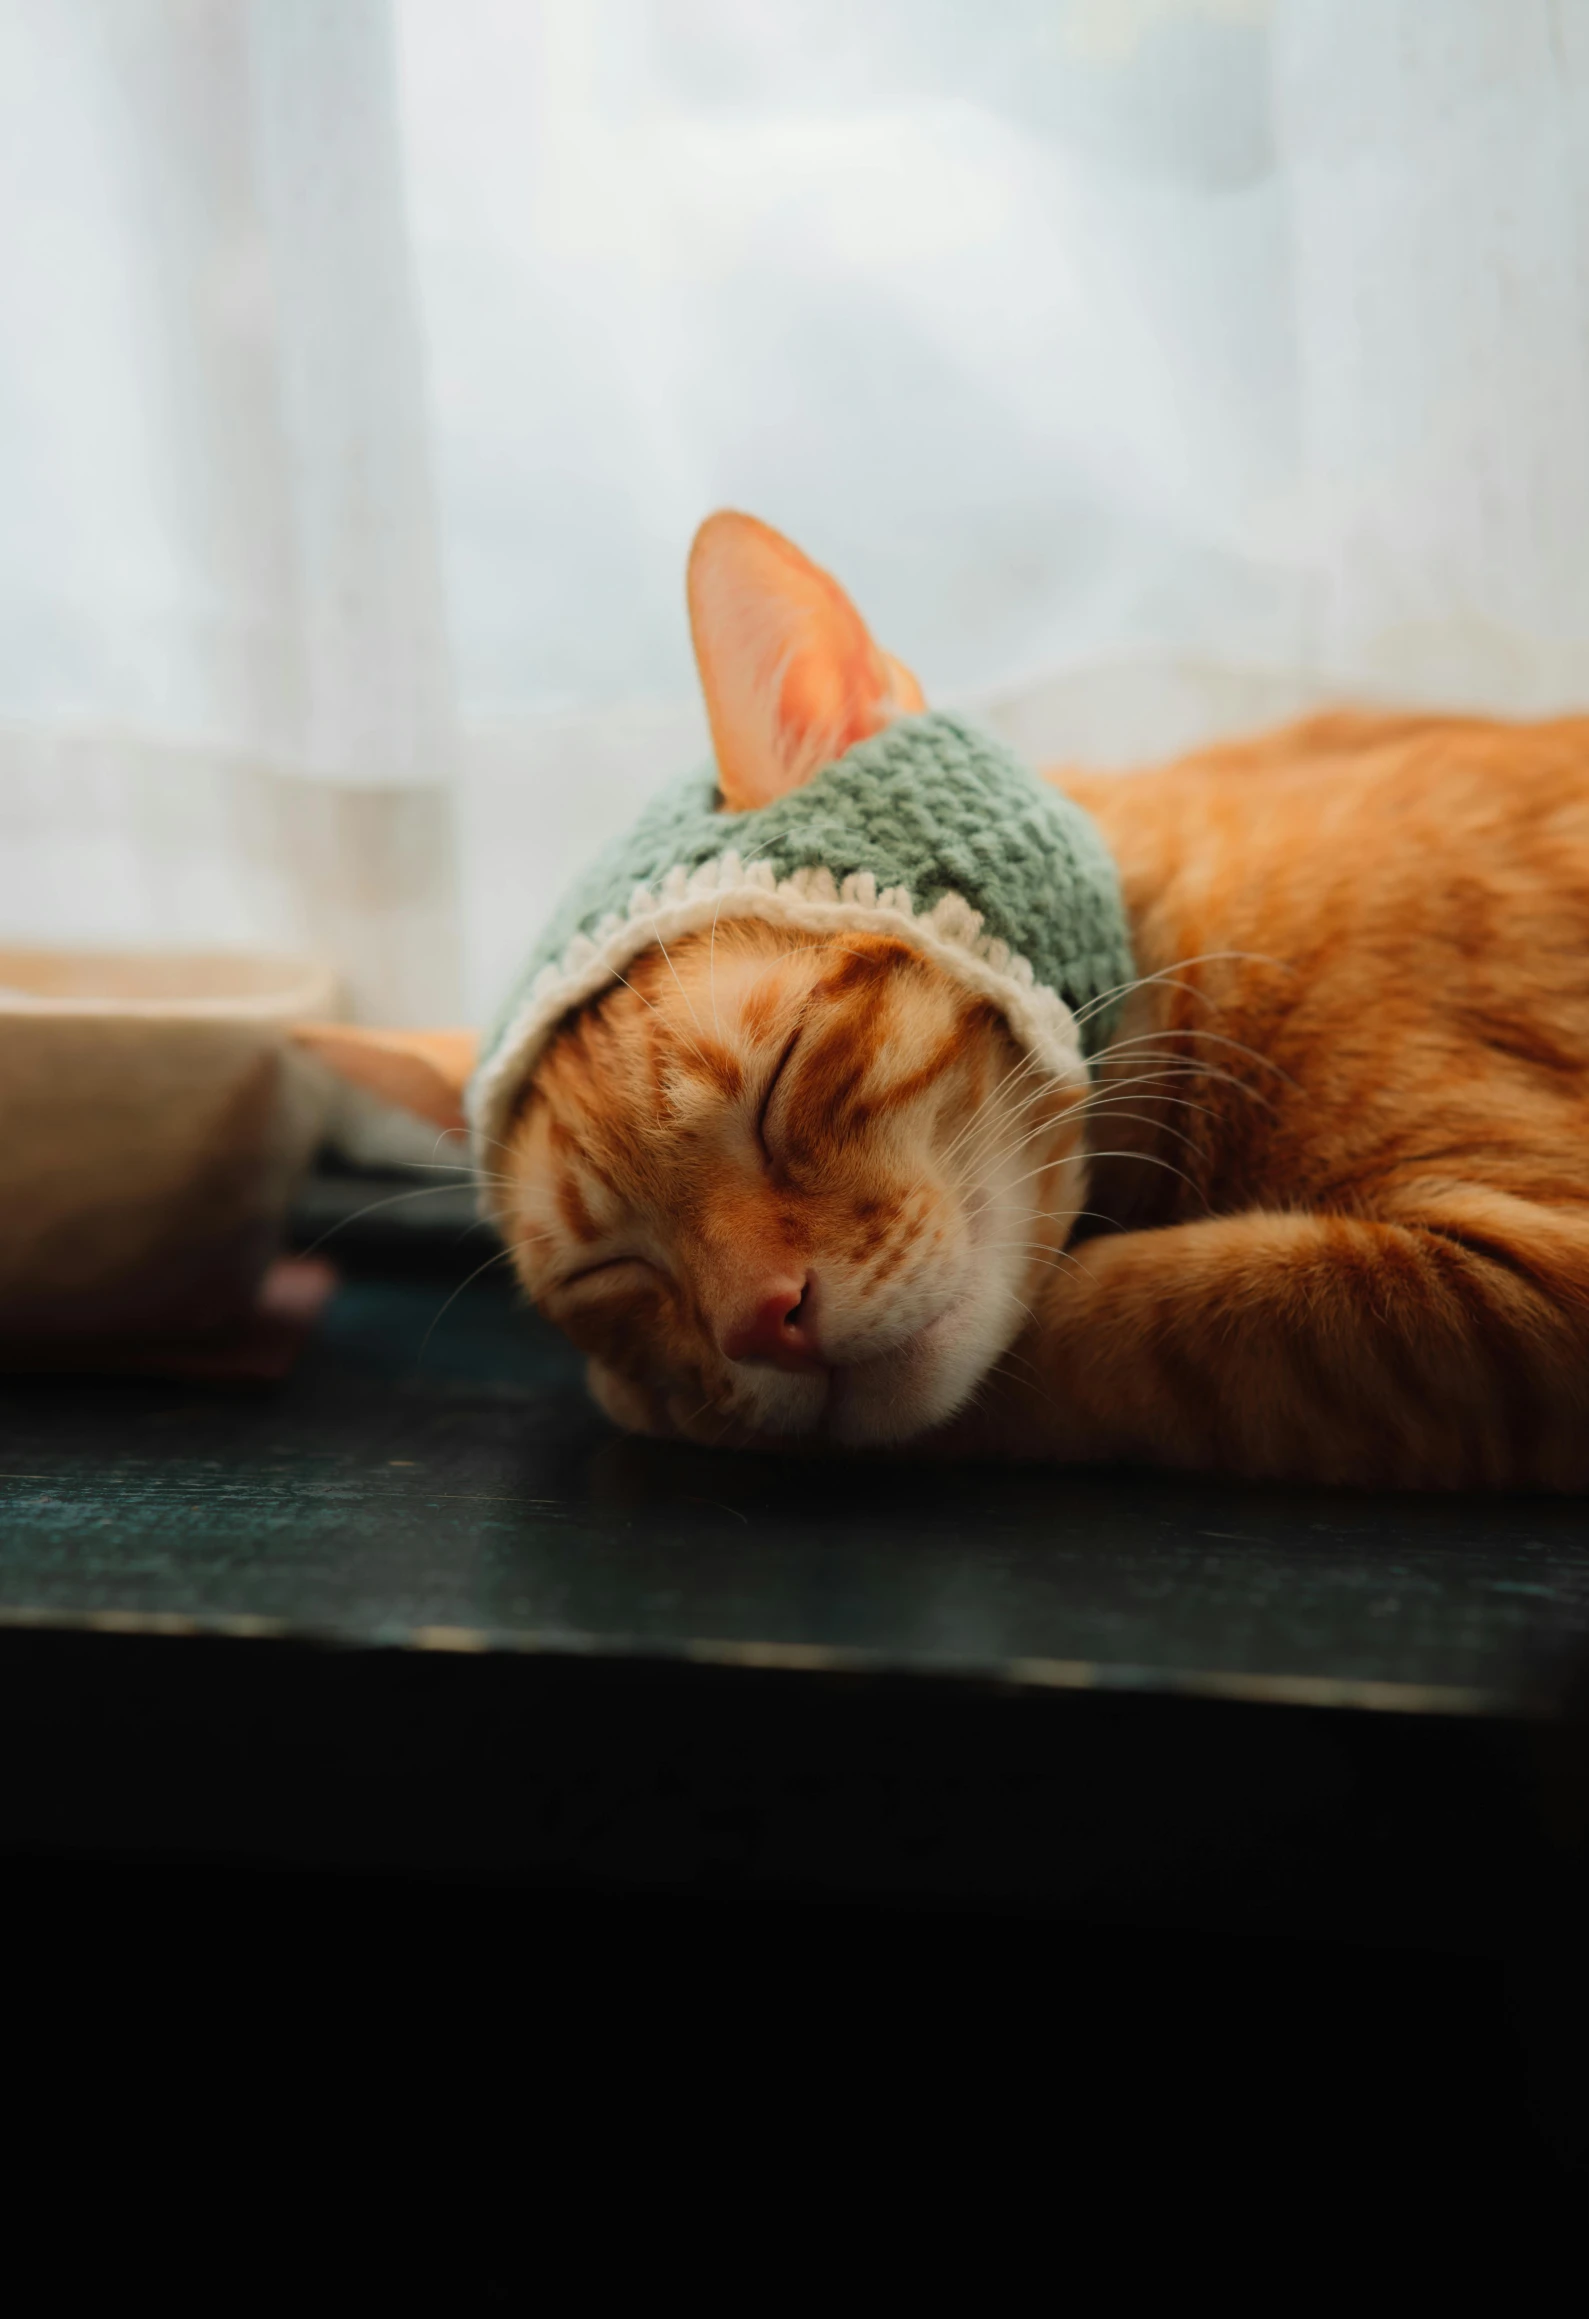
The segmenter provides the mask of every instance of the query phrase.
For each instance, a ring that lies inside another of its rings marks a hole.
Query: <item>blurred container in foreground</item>
[[[247,1312],[280,1239],[289,1193],[320,1137],[332,1096],[323,1074],[289,1049],[284,1033],[292,1021],[329,1015],[338,994],[335,974],[314,960],[246,954],[178,954],[0,950],[0,1336],[9,1340],[215,1329]]]

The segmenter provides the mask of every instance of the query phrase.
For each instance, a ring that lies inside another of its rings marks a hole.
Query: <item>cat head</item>
[[[477,1145],[491,1205],[527,1292],[589,1357],[596,1396],[625,1425],[715,1440],[821,1433],[852,1445],[904,1440],[950,1418],[1011,1349],[1084,1197],[1079,1071],[1057,1067],[1012,1034],[1008,1010],[913,927],[864,910],[831,924],[821,908],[763,913],[736,888],[730,906],[685,911],[674,939],[640,941],[588,997],[561,1012]],[[924,706],[913,676],[876,646],[843,590],[776,533],[742,515],[719,514],[697,536],[688,575],[691,627],[708,708],[722,808],[741,814],[778,806],[857,745]],[[465,1052],[336,1030],[312,1035],[334,1062],[445,1124],[458,1124]]]

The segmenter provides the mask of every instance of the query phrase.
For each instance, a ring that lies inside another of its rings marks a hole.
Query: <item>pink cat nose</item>
[[[763,1287],[746,1310],[720,1334],[721,1350],[731,1360],[765,1364],[789,1371],[807,1370],[824,1366],[815,1327],[813,1283],[791,1278]]]

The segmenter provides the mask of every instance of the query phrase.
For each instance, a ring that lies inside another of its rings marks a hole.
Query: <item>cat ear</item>
[[[478,1046],[478,1034],[468,1030],[404,1031],[367,1029],[341,1024],[304,1023],[293,1027],[292,1040],[352,1083],[449,1131],[465,1130],[461,1096],[474,1067]]]
[[[805,783],[824,765],[899,715],[917,713],[925,706],[920,687],[907,669],[877,647],[852,603],[836,582],[777,532],[747,515],[723,510],[707,519],[696,534],[689,559],[687,589],[692,636],[708,713],[724,804],[735,811],[764,805]]]

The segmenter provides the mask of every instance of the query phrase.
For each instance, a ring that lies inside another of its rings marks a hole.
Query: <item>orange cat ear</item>
[[[461,1097],[474,1066],[478,1045],[477,1033],[465,1030],[414,1031],[372,1030],[341,1024],[307,1023],[293,1026],[293,1040],[352,1083],[447,1130],[462,1131],[465,1126]]]
[[[877,647],[852,603],[836,582],[776,531],[747,515],[722,510],[702,524],[691,547],[687,583],[692,638],[706,702],[724,804],[734,811],[762,806],[800,786],[824,765],[899,715],[919,712],[925,706],[920,687],[907,669]]]

